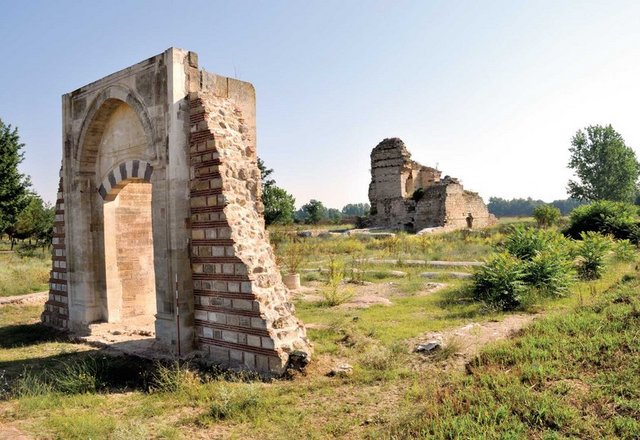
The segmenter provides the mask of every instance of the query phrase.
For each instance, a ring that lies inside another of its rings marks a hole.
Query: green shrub
[[[524,283],[525,271],[525,265],[522,261],[508,253],[502,252],[493,255],[488,262],[474,273],[473,282],[473,291],[476,299],[484,301],[489,305],[504,310],[512,310],[520,305],[526,292],[526,288]]]
[[[558,221],[561,215],[560,211],[557,207],[548,204],[544,204],[537,207],[533,210],[533,216],[537,222],[538,226],[544,228],[552,226]]]
[[[606,201],[599,201],[588,205],[584,205],[576,208],[571,212],[570,219],[570,224],[565,233],[570,237],[576,239],[580,238],[581,233],[591,231],[600,233],[604,235],[610,235],[617,239],[629,239],[636,243],[640,237],[640,233],[637,225],[637,220],[638,210],[636,206],[627,203]]]
[[[532,228],[526,228],[519,226],[513,228],[511,233],[507,236],[502,247],[513,256],[522,260],[530,260],[536,255],[541,252],[552,250],[559,252],[565,248],[566,240],[562,235],[555,231],[551,230],[543,230]]]
[[[542,295],[548,297],[557,297],[564,296],[573,280],[573,272],[571,263],[564,254],[556,250],[548,250],[537,253],[530,261],[525,263],[525,269],[524,282],[529,286],[533,287]]]
[[[605,265],[605,256],[611,245],[611,239],[597,232],[590,231],[581,233],[582,240],[578,248],[578,270],[580,277],[586,280],[590,280],[599,279],[602,275]]]
[[[629,240],[616,240],[614,247],[614,252],[615,256],[618,261],[631,262],[637,259],[638,252],[638,248]]]
[[[341,286],[345,276],[345,267],[342,261],[334,257],[330,257],[328,268],[329,272],[328,275],[327,286],[320,291],[320,292],[324,299],[324,304],[330,306],[335,306],[348,301],[355,295],[352,289]]]

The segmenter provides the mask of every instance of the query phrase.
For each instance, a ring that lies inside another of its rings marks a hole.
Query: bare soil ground
[[[427,333],[412,340],[410,346],[414,347],[419,344],[437,340],[443,344],[443,349],[453,350],[451,354],[442,364],[447,368],[464,368],[465,364],[475,356],[486,345],[492,342],[509,338],[534,320],[541,316],[541,314],[517,314],[506,316],[503,320],[480,323],[472,323],[444,331]],[[416,367],[423,367],[427,364],[433,365],[432,355],[416,354]]]
[[[0,297],[0,305],[9,304],[29,304],[44,303],[48,296],[48,291],[39,292],[30,294],[19,295],[3,297]]]
[[[347,289],[353,289],[353,295],[349,300],[338,306],[342,308],[366,308],[377,305],[389,306],[393,304],[392,299],[395,297],[406,295],[398,289],[397,283],[387,282],[385,283],[376,283],[350,284],[343,286]],[[308,286],[304,286],[292,292],[295,297],[307,302],[318,302],[323,300],[321,292],[324,284],[317,282],[313,282]],[[413,295],[422,296],[431,294],[445,287],[445,283],[427,283],[424,288]]]

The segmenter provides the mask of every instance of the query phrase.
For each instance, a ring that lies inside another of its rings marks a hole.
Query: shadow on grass
[[[6,349],[29,346],[49,342],[57,342],[68,341],[67,333],[59,330],[37,323],[35,324],[27,324],[11,325],[0,328],[0,348]]]

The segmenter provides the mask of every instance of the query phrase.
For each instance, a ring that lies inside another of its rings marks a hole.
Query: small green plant
[[[294,240],[282,245],[281,261],[285,266],[289,274],[294,274],[298,273],[299,269],[305,260],[308,249],[307,248],[306,243],[298,240]]]
[[[350,277],[349,282],[357,284],[363,284],[365,280],[364,280],[366,268],[366,260],[364,255],[362,254],[352,258],[350,268]]]
[[[200,381],[194,372],[190,370],[188,364],[180,364],[177,360],[168,364],[160,362],[156,362],[154,366],[154,370],[151,376],[151,384],[150,389],[152,392],[171,393],[183,391],[196,384],[200,383]]]
[[[331,306],[335,306],[348,301],[355,295],[352,289],[342,286],[342,281],[344,280],[345,272],[344,262],[332,255],[329,260],[327,286],[320,292],[324,299],[324,304]]]
[[[254,384],[231,384],[219,383],[209,411],[209,416],[216,421],[227,420],[242,417],[247,417],[256,412],[262,406],[262,402],[259,391]]]
[[[544,204],[536,207],[533,212],[533,216],[535,219],[539,227],[546,228],[554,225],[559,219],[561,215],[560,211],[557,207],[548,204]]]
[[[605,265],[605,257],[607,252],[611,246],[611,241],[610,237],[601,234],[597,232],[589,231],[580,233],[581,239],[578,249],[578,272],[581,278],[587,280],[592,280],[601,278]]]
[[[629,240],[623,239],[625,240],[617,240],[614,244],[613,251],[614,249],[615,258],[619,261],[627,262],[631,262],[636,261],[638,254],[638,248]]]
[[[524,282],[525,272],[525,268],[523,262],[506,252],[502,252],[493,255],[488,262],[474,273],[473,282],[473,291],[476,299],[484,301],[489,305],[504,310],[510,310],[514,309],[520,305],[526,290]]]

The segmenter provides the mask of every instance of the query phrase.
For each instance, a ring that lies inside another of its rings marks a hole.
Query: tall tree
[[[569,167],[574,170],[577,180],[570,180],[568,184],[568,191],[573,198],[592,201],[605,200],[631,202],[635,200],[637,189],[636,185],[640,172],[640,165],[633,150],[626,145],[622,136],[609,125],[605,126],[595,125],[578,131],[571,141]]]
[[[275,170],[267,168],[264,162],[259,156],[257,159],[257,164],[260,171],[263,189],[265,189],[275,184],[275,179],[269,179],[269,177]]]
[[[10,125],[6,125],[0,119],[0,233],[8,232],[10,236],[18,215],[29,203],[27,196],[30,183],[29,179],[25,175],[20,173],[17,166],[23,161],[24,154],[21,150],[24,146],[20,141],[17,128],[12,129]]]
[[[319,221],[324,219],[326,215],[326,209],[322,203],[318,200],[312,199],[307,204],[303,205],[301,209],[307,214],[306,222],[313,224],[317,224]]]
[[[53,227],[55,216],[55,210],[50,204],[46,203],[37,195],[31,194],[27,196],[28,204],[17,216],[14,228],[15,237],[21,239],[29,238],[29,240],[33,239],[44,247],[50,244],[53,232]]]
[[[275,185],[265,186],[263,193],[264,214],[265,222],[267,225],[275,223],[286,224],[292,223],[294,219],[295,203],[295,198],[283,189]]]
[[[294,218],[295,204],[295,198],[285,190],[277,186],[275,180],[268,178],[274,173],[273,169],[267,168],[263,160],[258,157],[257,161],[261,174],[262,185],[263,189],[262,194],[262,200],[264,207],[264,218],[267,225],[274,223],[288,224],[293,222]]]

